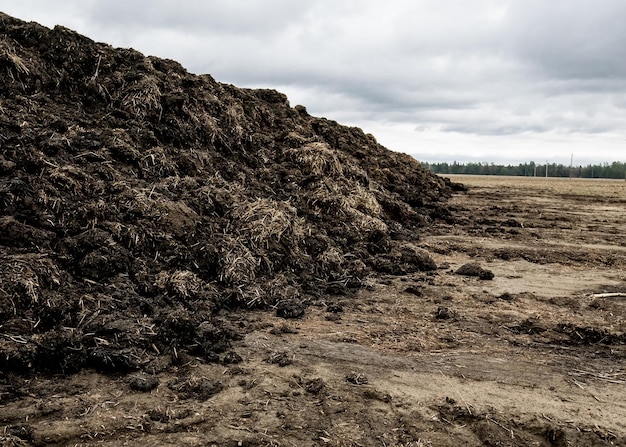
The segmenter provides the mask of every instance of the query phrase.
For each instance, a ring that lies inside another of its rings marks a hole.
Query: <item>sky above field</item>
[[[218,81],[245,87],[274,88],[288,95],[291,105],[304,104],[310,113],[362,128],[391,150],[406,152],[423,161],[472,161],[506,163],[529,161],[569,164],[573,153],[574,165],[626,160],[626,2],[622,0],[269,0],[135,1],[99,0],[0,0],[0,11],[50,27],[59,24],[117,47],[132,47],[144,53],[177,60],[193,73],[209,73]]]

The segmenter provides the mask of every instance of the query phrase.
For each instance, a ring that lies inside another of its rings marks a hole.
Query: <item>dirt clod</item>
[[[223,383],[203,377],[191,376],[183,376],[168,383],[168,388],[176,392],[181,399],[190,399],[192,398],[201,401],[206,400],[223,390]]]
[[[243,359],[239,354],[233,351],[228,351],[224,356],[222,362],[224,365],[237,364],[242,363]]]
[[[330,313],[336,313],[334,314],[341,313],[344,311],[343,306],[336,304],[330,304],[326,306],[326,311]]]
[[[266,360],[266,362],[272,364],[276,364],[281,367],[284,367],[293,364],[293,355],[291,355],[285,351],[277,352],[271,354]]]
[[[301,301],[295,300],[287,300],[279,303],[276,307],[276,315],[283,318],[288,319],[295,319],[300,318],[305,315],[306,307]]]
[[[357,385],[363,385],[368,384],[369,381],[366,375],[362,373],[352,372],[347,375],[346,374],[345,380],[350,383]]]
[[[424,295],[423,287],[419,285],[410,285],[404,289],[404,292],[415,296],[420,297]]]
[[[131,378],[130,385],[129,383],[131,389],[144,392],[150,391],[155,388],[159,385],[159,378],[153,375],[144,374],[140,374]]]
[[[506,301],[512,301],[516,299],[515,295],[508,292],[504,292],[497,297],[500,299]]]
[[[317,395],[321,393],[325,387],[326,385],[323,379],[319,378],[318,378],[307,381],[304,386],[304,387],[307,392],[311,394]]]
[[[363,397],[366,399],[371,400],[375,400],[386,403],[390,403],[392,401],[392,397],[390,394],[381,392],[381,391],[373,389],[367,389],[363,391]]]
[[[276,326],[272,327],[269,332],[274,335],[290,334],[294,334],[298,333],[298,330],[294,327],[291,326],[287,324],[283,324]]]
[[[456,270],[456,274],[464,276],[473,276],[477,277],[482,280],[492,280],[495,275],[489,270],[485,269],[478,263],[468,263],[463,265]]]
[[[448,307],[443,306],[439,306],[435,312],[435,318],[439,320],[450,320],[455,319],[458,317],[458,313],[455,309]]]
[[[330,321],[338,322],[342,320],[341,315],[340,315],[336,313],[327,313],[329,314],[325,315],[325,320]]]

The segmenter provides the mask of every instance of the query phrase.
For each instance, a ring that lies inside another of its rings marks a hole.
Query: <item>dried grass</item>
[[[363,213],[373,217],[381,216],[382,208],[380,204],[373,193],[359,184],[356,184],[354,188],[345,197],[344,204],[344,208],[350,208],[359,210]]]
[[[246,201],[246,191],[243,185],[237,182],[228,182],[219,175],[221,174],[217,173],[209,179],[209,184],[198,189],[196,193],[206,208],[213,209],[217,206],[223,209],[228,210],[236,206],[236,204]]]
[[[334,247],[330,247],[316,257],[317,274],[321,277],[325,278],[331,282],[346,284],[355,281],[361,282],[360,278],[364,277],[367,268],[363,261],[355,255],[351,253],[344,253]]]
[[[29,303],[40,303],[41,294],[41,290],[56,288],[61,285],[62,277],[55,263],[44,255],[34,254],[18,254],[14,255],[4,255],[0,256],[0,264],[3,268],[0,271],[0,289],[9,299]]]
[[[148,115],[154,111],[162,112],[161,99],[162,94],[159,87],[157,78],[153,76],[146,76],[122,91],[121,108],[135,116],[135,118],[141,120],[145,119]]]
[[[317,261],[324,267],[328,269],[339,269],[343,265],[345,260],[343,253],[334,247],[331,247],[317,256]]]
[[[359,232],[381,231],[385,232],[389,229],[387,225],[382,219],[382,207],[371,189],[364,187],[360,184],[343,179],[339,181],[332,181],[327,178],[312,191],[307,194],[309,204],[321,213],[335,215],[346,220],[351,226],[355,227],[354,231]]]
[[[353,163],[349,163],[343,162],[344,172],[344,176],[349,179],[357,182],[363,185],[367,185],[371,189],[378,189],[378,185],[372,181],[366,171],[362,167],[357,164]]]
[[[190,119],[195,126],[195,128],[203,130],[209,137],[209,142],[213,143],[221,131],[217,119],[208,113],[204,108],[200,107],[195,108],[192,110],[186,104],[182,106],[182,110]]]
[[[5,39],[1,39],[0,42],[0,60],[3,59],[11,64],[15,69],[17,75],[21,74],[25,75],[29,75],[30,71],[27,66],[24,62],[22,58],[16,53],[15,47],[11,46]],[[9,70],[9,74],[13,77],[13,72],[12,74]]]
[[[299,297],[299,289],[290,283],[284,275],[278,275],[269,280],[263,281],[257,281],[235,289],[235,293],[234,300],[248,307],[265,307],[272,306],[282,301]]]
[[[17,436],[7,433],[3,434],[5,435],[0,436],[0,446],[5,447],[27,447],[28,443],[22,439]]]
[[[284,239],[291,244],[297,245],[304,238],[304,219],[298,217],[296,208],[287,202],[263,198],[250,202],[246,202],[235,207],[232,214],[233,220],[237,224],[239,233],[257,247],[267,247],[270,241],[279,242]]]
[[[250,283],[256,279],[257,275],[257,271],[261,262],[261,258],[254,255],[251,250],[242,243],[240,239],[229,235],[225,235],[220,248],[220,263],[219,280],[227,284],[234,285],[242,285]]]
[[[17,54],[13,53],[6,52],[5,54],[8,59],[12,62],[18,72],[24,74],[28,75],[30,72],[26,65],[23,61]]]
[[[302,146],[306,144],[309,140],[308,138],[295,131],[290,131],[284,138],[285,142],[294,145],[298,146]],[[294,148],[292,151],[295,152]]]
[[[178,297],[186,299],[197,297],[205,286],[202,280],[194,273],[186,270],[182,271],[178,270],[173,272],[162,271],[156,276],[155,284],[158,288]]]
[[[141,171],[145,174],[161,177],[176,176],[178,172],[176,164],[172,161],[172,157],[168,156],[164,148],[160,147],[151,147],[141,159],[139,163]]]
[[[326,143],[317,142],[313,142],[301,147],[288,150],[289,157],[300,165],[302,172],[309,175],[325,175],[333,177],[342,176],[344,171],[342,165],[335,151],[329,147]]]
[[[267,298],[267,304],[273,305],[279,302],[300,297],[299,289],[290,283],[284,275],[277,275],[265,283],[264,287],[267,292],[266,296]]]
[[[128,184],[123,183],[118,186],[122,191],[119,195],[119,201],[115,203],[108,203],[109,208],[115,209],[117,214],[121,213],[128,216],[130,221],[124,222],[111,222],[103,215],[103,220],[99,225],[106,228],[114,235],[117,240],[122,242],[128,249],[134,249],[152,247],[154,242],[159,236],[163,236],[160,231],[154,231],[152,226],[144,224],[146,221],[157,222],[161,220],[165,212],[160,205],[163,196],[151,188],[131,189]]]
[[[154,199],[163,211],[171,212],[175,208],[184,207],[180,202],[190,197],[197,197],[199,190],[206,191],[206,187],[200,188],[199,182],[196,178],[186,176],[182,177],[176,175],[167,177],[160,181],[153,184],[150,189],[143,188],[139,190],[145,195],[147,192],[147,198]],[[182,200],[169,200],[165,197],[180,199]],[[193,214],[193,210],[188,210],[189,214]],[[142,200],[146,200],[144,197]]]
[[[158,220],[161,216],[162,212],[159,203],[163,197],[153,188],[150,189],[146,188],[135,189],[129,190],[130,196],[125,200],[122,203],[123,208],[135,215],[151,219]]]
[[[346,209],[346,213],[350,218],[353,226],[356,226],[355,231],[362,232],[387,232],[388,228],[387,224],[377,217],[373,217],[360,211],[360,210],[352,208]]]
[[[244,129],[241,124],[245,119],[245,113],[243,108],[240,104],[234,103],[230,103],[226,109],[224,114],[225,118],[225,123],[227,128],[230,132],[237,140],[242,140],[244,133]]]
[[[49,178],[53,184],[62,188],[75,194],[81,191],[84,184],[86,184],[87,174],[76,166],[70,165],[66,165],[61,167],[54,167],[50,173]]]

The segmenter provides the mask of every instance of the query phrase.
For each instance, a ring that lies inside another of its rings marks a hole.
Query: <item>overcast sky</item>
[[[190,72],[211,74],[216,80],[244,87],[274,88],[287,94],[292,106],[303,103],[311,114],[363,128],[389,149],[405,152],[425,161],[473,161],[514,163],[531,161],[569,164],[572,153],[575,165],[626,160],[626,0],[206,0],[198,1],[134,0],[0,0],[0,11],[50,27],[60,24],[117,47],[132,47],[144,53],[179,60]]]

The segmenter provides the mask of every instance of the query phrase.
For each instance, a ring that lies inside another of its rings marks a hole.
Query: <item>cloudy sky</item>
[[[0,11],[51,27],[59,23],[97,40],[119,47],[132,47],[144,53],[177,60],[193,73],[210,73],[216,80],[244,87],[275,88],[287,94],[292,105],[304,104],[310,113],[363,128],[390,149],[409,153],[423,161],[472,161],[514,163],[533,160],[569,164],[572,153],[576,164],[626,161],[626,6],[625,0],[204,0],[200,1],[132,0],[0,0]]]

